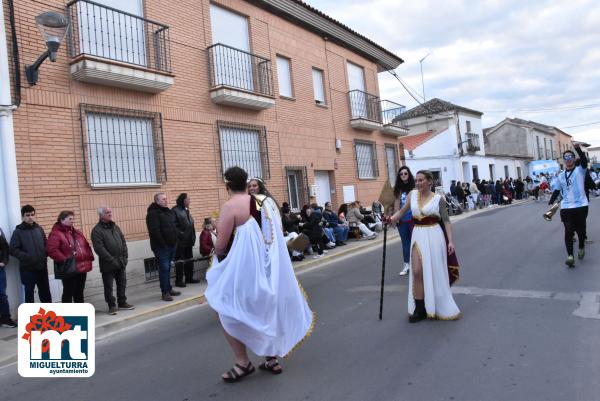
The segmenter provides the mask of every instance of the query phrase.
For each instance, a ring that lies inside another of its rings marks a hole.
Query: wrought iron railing
[[[223,44],[215,44],[207,48],[209,66],[210,84],[212,88],[223,86],[238,89],[257,94],[269,96],[273,96],[273,92],[272,69],[270,60]]]
[[[471,152],[478,151],[480,150],[480,145],[479,134],[471,133],[466,133],[467,141],[467,150]]]
[[[72,0],[67,5],[68,12],[71,23],[71,29],[69,33],[69,54],[73,58],[83,55],[89,55],[134,65],[162,72],[171,72],[170,45],[169,29],[167,25],[162,24],[110,7],[87,0]]]
[[[384,125],[391,125],[402,128],[407,128],[406,120],[400,120],[398,117],[406,111],[406,107],[397,103],[387,100],[382,100],[381,105],[382,121]]]
[[[380,97],[358,90],[353,90],[348,92],[351,115],[351,119],[363,119],[381,123],[382,121]]]

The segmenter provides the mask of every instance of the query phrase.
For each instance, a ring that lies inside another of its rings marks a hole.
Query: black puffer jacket
[[[176,220],[174,212],[167,207],[163,207],[153,202],[147,209],[146,223],[150,239],[151,250],[155,250],[160,248],[171,247],[177,245],[177,235]]]
[[[3,265],[7,265],[9,260],[9,246],[5,236],[2,230],[0,228],[0,262],[5,264]]]
[[[47,269],[46,237],[43,228],[36,223],[30,224],[24,222],[16,226],[11,238],[10,245],[10,251],[11,255],[18,259],[21,271],[42,271]]]
[[[94,250],[99,257],[99,265],[101,273],[106,273],[123,269],[127,266],[128,260],[128,250],[125,238],[119,227],[112,221],[107,223],[100,220],[92,230],[91,235],[91,239]]]
[[[188,209],[183,206],[177,206],[173,207],[172,211],[174,212],[176,220],[176,225],[178,233],[177,242],[177,246],[182,248],[187,247],[193,247],[196,241],[196,233],[194,224],[194,220],[190,213]]]

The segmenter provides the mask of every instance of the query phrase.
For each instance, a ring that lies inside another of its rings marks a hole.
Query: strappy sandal
[[[249,375],[256,370],[250,361],[246,367],[240,365],[236,363],[234,367],[228,371],[226,377],[220,376],[224,381],[228,383],[234,383]],[[236,367],[242,372],[241,374],[234,368]]]
[[[264,370],[262,371],[267,371],[273,374],[281,374],[283,370],[282,370],[281,366],[278,361],[277,358],[273,357],[267,357],[265,362],[264,362],[259,365],[259,369]]]

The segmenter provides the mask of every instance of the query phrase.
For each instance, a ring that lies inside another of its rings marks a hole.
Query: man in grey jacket
[[[127,302],[126,293],[126,266],[128,262],[128,251],[126,242],[123,234],[118,226],[112,219],[112,210],[108,207],[101,207],[98,209],[99,221],[92,231],[91,237],[94,250],[99,257],[99,265],[103,280],[105,300],[109,306],[109,315],[115,315],[119,309],[130,310],[136,308]],[[117,304],[113,293],[113,282],[117,283]]]
[[[36,216],[34,207],[30,205],[26,205],[22,207],[21,212],[23,223],[17,225],[10,242],[10,254],[19,260],[19,264],[21,281],[24,286],[26,303],[31,303],[35,302],[34,297],[35,288],[37,285],[40,302],[52,303],[52,299],[49,284],[47,265],[46,236],[43,228],[36,223]]]

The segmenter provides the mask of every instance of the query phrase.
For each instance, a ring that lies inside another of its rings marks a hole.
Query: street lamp
[[[57,57],[57,51],[69,27],[69,21],[64,15],[56,12],[45,12],[40,14],[35,18],[36,24],[47,45],[48,50],[41,54],[35,62],[31,65],[26,65],[25,70],[27,80],[30,85],[36,85],[38,78],[38,69],[47,57],[50,61],[55,62]]]
[[[432,52],[428,52],[423,58],[419,60],[420,64],[420,68],[422,81],[422,87],[423,99],[424,103],[426,101],[424,85],[423,74],[422,63],[431,53]]]

